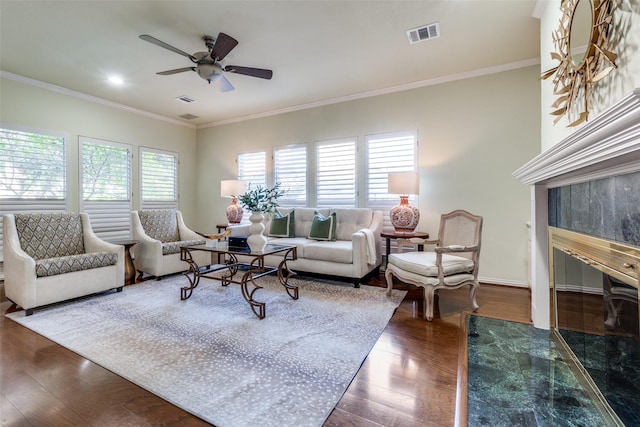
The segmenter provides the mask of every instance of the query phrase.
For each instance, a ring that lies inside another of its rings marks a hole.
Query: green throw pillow
[[[271,220],[270,227],[268,235],[272,237],[295,237],[295,211],[291,211],[290,213],[284,216],[280,212],[276,212],[273,216]]]
[[[315,240],[323,240],[336,241],[336,212],[331,213],[328,217],[323,216],[321,213],[315,212],[308,238]]]

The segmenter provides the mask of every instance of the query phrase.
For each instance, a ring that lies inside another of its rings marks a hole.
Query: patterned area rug
[[[300,299],[292,300],[274,276],[259,279],[264,288],[256,292],[255,298],[266,303],[266,319],[259,320],[242,297],[239,285],[222,286],[217,281],[203,279],[189,300],[180,301],[180,287],[187,285],[187,279],[178,274],[160,281],[146,282],[127,287],[120,293],[109,293],[36,310],[33,316],[25,317],[23,312],[11,313],[8,317],[203,419],[219,427],[256,425],[265,426],[321,426],[343,394],[404,296],[405,291],[394,291],[388,298],[386,289],[366,286],[356,289],[349,284],[299,278],[291,280],[300,287]]]

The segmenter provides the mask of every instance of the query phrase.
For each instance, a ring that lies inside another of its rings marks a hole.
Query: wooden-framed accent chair
[[[462,210],[457,210],[441,216],[438,240],[411,239],[412,243],[423,245],[435,245],[432,251],[420,251],[390,254],[385,276],[389,293],[393,287],[393,276],[397,277],[400,281],[424,288],[424,318],[430,322],[433,318],[435,293],[440,289],[456,289],[466,285],[470,286],[469,296],[473,312],[479,308],[476,299],[476,292],[479,285],[478,278],[479,259],[483,218]]]

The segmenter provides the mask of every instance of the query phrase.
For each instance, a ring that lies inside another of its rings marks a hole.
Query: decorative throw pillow
[[[295,211],[291,211],[290,213],[284,216],[280,212],[276,212],[271,219],[270,227],[268,235],[274,237],[295,237]]]
[[[336,213],[334,212],[327,217],[317,212],[315,212],[308,238],[315,240],[321,240],[336,241]]]

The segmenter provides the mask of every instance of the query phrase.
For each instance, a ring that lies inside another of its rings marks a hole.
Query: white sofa
[[[381,247],[381,235],[383,223],[383,212],[365,208],[323,209],[309,208],[279,208],[281,215],[288,215],[291,211],[295,211],[295,237],[274,237],[270,235],[272,217],[267,215],[264,223],[265,227],[264,233],[269,243],[288,245],[295,245],[297,249],[297,260],[288,262],[289,268],[296,272],[305,272],[351,279],[355,287],[359,287],[360,283],[371,274],[377,272],[382,260]],[[314,216],[316,211],[325,216],[336,213],[336,241],[315,240],[308,238]],[[232,226],[231,237],[248,235],[248,225]],[[282,255],[270,255],[265,257],[265,264],[277,266],[282,259]]]
[[[84,213],[50,213],[46,214],[6,214],[3,219],[4,241],[5,291],[8,299],[26,310],[26,315],[32,315],[33,308],[112,289],[121,291],[124,284],[124,246],[104,242],[93,233],[88,215]]]
[[[180,259],[180,246],[205,244],[205,239],[186,226],[180,211],[168,209],[160,209],[156,210],[148,210],[132,211],[131,218],[133,239],[139,241],[132,249],[135,267],[139,274],[138,279],[142,279],[145,272],[159,279],[163,276],[188,270],[190,264]],[[200,266],[212,264],[210,253],[198,251],[193,254],[195,262]]]

